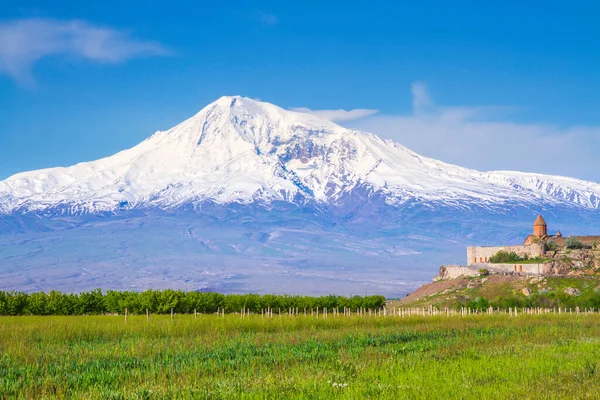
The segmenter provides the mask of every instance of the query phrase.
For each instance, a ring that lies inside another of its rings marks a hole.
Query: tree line
[[[149,290],[141,292],[127,291],[107,291],[103,293],[99,288],[89,292],[75,293],[64,293],[56,291],[32,293],[0,291],[0,315],[75,315],[122,314],[126,311],[131,314],[144,314],[147,310],[153,314],[182,313],[215,313],[219,310],[228,313],[239,312],[243,309],[247,312],[259,313],[269,308],[275,313],[286,312],[291,308],[300,310],[322,308],[343,310],[345,306],[355,311],[357,308],[374,309],[381,308],[385,303],[385,297],[380,295],[347,297],[331,295],[318,297],[295,295],[223,294],[214,292],[187,292],[180,290]]]

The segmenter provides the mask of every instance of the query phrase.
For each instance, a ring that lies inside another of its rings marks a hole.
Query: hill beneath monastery
[[[568,308],[600,307],[600,276],[594,275],[559,277],[528,277],[513,275],[491,275],[485,276],[446,280],[425,284],[402,299],[388,302],[388,307],[425,307],[432,306],[440,308],[455,308],[466,307],[483,309],[491,306],[495,308],[523,307]]]

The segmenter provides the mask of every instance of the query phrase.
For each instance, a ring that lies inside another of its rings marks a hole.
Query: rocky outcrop
[[[569,287],[563,292],[565,293],[572,296],[578,296],[582,293],[581,292],[579,289],[571,287]]]
[[[583,249],[579,250],[570,250],[550,251],[544,256],[550,260],[544,264],[544,269],[543,274],[548,276],[557,275],[581,275],[586,271],[600,269],[600,251],[589,249]]]

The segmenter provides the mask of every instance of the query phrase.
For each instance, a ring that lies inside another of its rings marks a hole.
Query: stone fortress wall
[[[440,267],[439,274],[434,280],[435,281],[449,279],[454,279],[470,277],[477,277],[481,275],[481,270],[486,270],[490,273],[495,274],[514,274],[530,276],[539,276],[544,275],[544,264],[475,264],[468,266],[448,265]]]
[[[478,269],[470,267],[455,265],[448,265],[440,267],[438,276],[434,277],[434,281],[450,279],[455,279],[467,277],[478,277],[480,274]]]
[[[527,264],[517,263],[515,264],[490,264],[482,265],[481,268],[485,268],[491,272],[502,273],[515,273],[527,275],[542,275],[544,272],[544,264]]]
[[[467,266],[478,264],[483,264],[488,263],[489,258],[499,252],[499,251],[514,252],[522,257],[526,255],[532,258],[539,256],[543,256],[545,253],[544,243],[535,243],[537,244],[512,246],[475,246],[467,247]]]
[[[573,236],[573,238],[579,241],[584,245],[591,247],[596,247],[600,246],[600,236]],[[569,237],[562,237],[558,238],[554,237],[550,239],[558,245],[558,246],[563,247],[566,245],[566,241]]]

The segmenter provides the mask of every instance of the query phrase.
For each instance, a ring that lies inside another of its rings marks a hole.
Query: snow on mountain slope
[[[109,157],[64,168],[53,168],[17,174],[0,183],[0,213],[27,212],[57,209],[71,213],[81,213],[147,207],[169,208],[209,200],[219,203],[262,201],[266,203],[277,200],[301,203],[309,201],[343,206],[345,198],[357,188],[366,186],[382,194],[388,204],[398,204],[410,200],[442,203],[448,205],[467,205],[474,202],[485,207],[511,202],[564,204],[593,209],[600,206],[600,184],[569,178],[511,172],[478,172],[421,156],[398,144],[371,134],[347,129],[312,115],[284,110],[272,104],[236,97],[223,97],[206,107],[193,117],[167,131],[159,131],[138,145]]]

